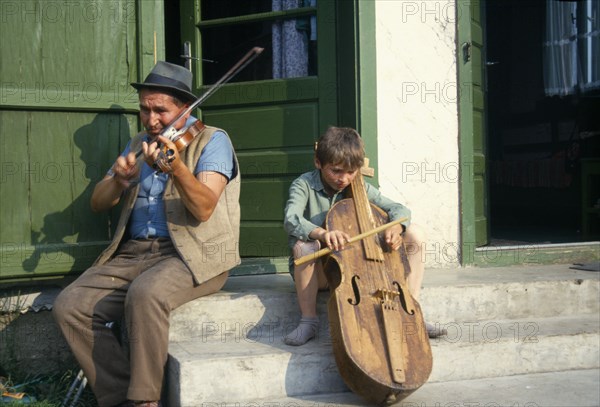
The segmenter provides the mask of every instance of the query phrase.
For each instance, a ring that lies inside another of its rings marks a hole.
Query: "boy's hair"
[[[363,140],[355,129],[343,127],[329,127],[325,133],[320,138],[316,146],[315,153],[316,157],[322,165],[330,164],[337,165],[341,165],[345,168],[353,169],[357,169],[363,166],[365,155]]]

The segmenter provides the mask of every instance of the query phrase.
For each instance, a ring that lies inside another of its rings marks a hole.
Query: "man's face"
[[[147,89],[142,89],[139,93],[139,97],[140,117],[144,127],[151,138],[155,138],[162,130],[172,122],[175,118],[187,105],[178,105],[173,97],[157,90]],[[184,125],[189,113],[175,124],[176,129],[181,129]]]
[[[318,159],[315,159],[315,164],[318,169],[320,169],[321,176],[324,186],[329,193],[333,193],[341,191],[351,184],[358,172],[358,169],[347,168],[339,164],[329,164],[321,165]]]

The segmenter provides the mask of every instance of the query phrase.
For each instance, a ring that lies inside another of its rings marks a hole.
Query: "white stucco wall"
[[[377,110],[379,173],[380,188],[383,194],[406,205],[412,210],[413,222],[425,227],[427,240],[423,252],[427,268],[456,265],[459,240],[458,126],[455,6],[453,1],[426,1],[380,0],[376,2],[377,74]]]

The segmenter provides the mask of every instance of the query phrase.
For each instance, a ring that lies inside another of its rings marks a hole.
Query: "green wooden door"
[[[243,257],[279,257],[288,255],[287,239],[282,225],[283,211],[291,181],[300,174],[313,168],[313,146],[320,133],[328,126],[337,124],[337,96],[335,34],[335,5],[333,1],[319,0],[316,5],[286,10],[272,10],[274,1],[268,0],[248,2],[195,0],[181,3],[181,41],[191,43],[192,56],[202,58],[202,62],[192,62],[198,95],[219,78],[241,57],[254,46],[264,47],[265,51],[237,77],[218,91],[201,106],[201,117],[206,124],[223,128],[230,135],[239,158],[242,176],[241,199],[242,216],[240,250]],[[281,42],[286,30],[292,38],[289,43]],[[287,54],[300,48],[304,53],[300,56]],[[280,58],[288,58],[293,62],[278,62]]]
[[[458,56],[457,60],[459,75],[459,92],[460,152],[461,178],[461,222],[463,263],[472,263],[475,248],[488,243],[487,191],[486,174],[485,111],[484,44],[484,33],[482,23],[482,2],[478,0],[473,1],[461,0],[458,3]]]
[[[107,1],[78,0],[70,1],[25,0],[1,3],[0,36],[0,169],[0,282],[76,274],[87,268],[110,240],[116,212],[97,214],[91,212],[89,201],[94,184],[102,178],[131,135],[138,131],[137,95],[129,83],[138,79],[151,68],[155,57],[154,49],[160,49],[161,27],[156,16],[162,9],[162,1],[135,0]]]

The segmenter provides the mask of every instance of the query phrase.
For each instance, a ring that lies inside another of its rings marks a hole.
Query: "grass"
[[[34,375],[20,370],[16,354],[13,350],[14,346],[8,346],[0,361],[0,405],[8,407],[20,407],[24,406],[41,407],[60,407],[79,370],[77,366],[60,373],[48,375]],[[25,308],[25,301],[18,292],[17,295],[4,295],[0,297],[0,334],[21,315],[21,311]],[[95,398],[88,386],[81,395],[77,404],[78,407],[97,407]],[[18,393],[25,393],[24,397],[19,400],[1,396],[5,392],[13,394]]]
[[[15,377],[4,378],[0,378],[0,389],[12,393],[25,393],[26,397],[21,400],[10,401],[10,398],[5,397],[0,401],[0,405],[10,407],[21,407],[25,405],[36,407],[60,407],[66,395],[78,372],[78,369],[73,369],[61,374],[45,376],[19,378]],[[77,406],[82,407],[96,407],[97,405],[95,398],[89,387],[86,387],[79,399]]]

